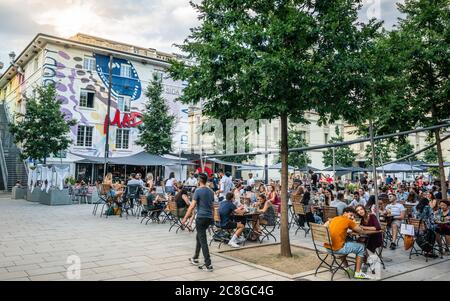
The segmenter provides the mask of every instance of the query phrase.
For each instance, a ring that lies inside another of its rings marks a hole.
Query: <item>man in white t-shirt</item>
[[[395,250],[397,246],[396,244],[398,233],[402,223],[405,218],[406,212],[406,208],[401,204],[397,202],[397,198],[395,194],[390,194],[389,196],[390,204],[387,205],[385,209],[386,211],[387,216],[393,217],[392,218],[392,225],[391,223],[392,231],[392,241],[390,247],[391,250]]]
[[[349,207],[357,208],[355,207],[359,205],[365,206],[366,203],[364,199],[362,198],[361,197],[358,191],[356,191],[355,190],[354,195],[352,202],[349,205]]]
[[[219,196],[219,201],[225,200],[226,195],[227,193],[232,191],[233,187],[234,186],[232,181],[231,174],[228,172],[227,171],[224,175],[223,171],[220,171],[219,174],[221,177],[219,184],[219,188],[218,192]]]
[[[186,181],[185,185],[188,186],[197,186],[198,182],[196,178],[193,173],[190,173],[189,177]]]
[[[249,186],[253,188],[253,187],[255,184],[255,180],[253,178],[253,174],[251,173],[249,173],[249,179],[247,181],[247,186]]]

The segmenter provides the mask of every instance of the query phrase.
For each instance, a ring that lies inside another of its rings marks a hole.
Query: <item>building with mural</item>
[[[82,157],[73,154],[79,154],[83,156],[103,158],[105,150],[107,115],[108,89],[111,84],[110,134],[109,132],[110,157],[125,157],[141,152],[142,148],[135,144],[138,134],[137,126],[142,122],[140,118],[146,102],[145,92],[150,81],[155,73],[163,79],[164,95],[171,112],[176,118],[173,139],[174,154],[188,149],[188,107],[174,100],[182,94],[183,83],[171,80],[166,73],[170,59],[184,59],[180,56],[161,52],[151,48],[144,48],[82,34],[78,34],[70,39],[65,39],[44,34],[38,34],[0,77],[0,102],[3,106],[8,120],[13,120],[16,112],[26,112],[26,98],[32,95],[34,87],[51,83],[55,84],[62,107],[62,111],[69,117],[77,120],[77,125],[71,128],[70,134],[74,144],[68,150],[56,158],[48,158],[49,163],[69,165],[73,174],[94,174],[88,165],[76,164]],[[109,75],[110,58],[112,61],[112,80],[110,84]],[[101,170],[96,170],[95,174],[102,174]]]

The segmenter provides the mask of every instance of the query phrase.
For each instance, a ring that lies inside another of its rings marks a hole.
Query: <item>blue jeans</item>
[[[342,255],[347,255],[352,253],[356,254],[356,256],[360,257],[364,257],[365,255],[365,249],[364,245],[356,242],[354,242],[348,241],[350,242],[346,242],[343,247],[339,250],[338,251],[334,251],[335,254]]]

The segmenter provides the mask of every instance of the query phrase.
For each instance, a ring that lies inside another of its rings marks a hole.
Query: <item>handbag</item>
[[[405,251],[409,250],[413,246],[414,242],[414,236],[409,235],[405,235],[403,236],[404,242],[404,247]]]

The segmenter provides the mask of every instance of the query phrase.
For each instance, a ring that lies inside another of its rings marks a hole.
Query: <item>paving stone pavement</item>
[[[80,205],[51,207],[22,200],[11,200],[9,195],[3,194],[0,199],[0,280],[36,281],[40,280],[57,281],[70,280],[73,261],[68,260],[70,256],[77,255],[81,262],[80,280],[92,281],[99,280],[112,280],[149,281],[157,280],[180,281],[195,281],[199,280],[216,281],[281,281],[289,279],[267,271],[222,257],[218,253],[217,243],[211,247],[212,259],[215,271],[211,273],[201,271],[189,264],[187,260],[192,254],[195,244],[195,233],[181,232],[168,232],[169,224],[156,224],[142,225],[135,217],[121,218],[116,216],[107,218],[92,215],[92,205]],[[450,280],[450,257],[446,256],[442,259],[431,260],[427,263],[420,257],[409,260],[406,252],[400,248],[395,251],[385,250],[383,254],[391,259],[381,277],[387,280]],[[291,229],[291,243],[312,248],[310,234],[306,239],[300,232],[296,237]],[[321,273],[316,276],[304,276],[305,280],[330,280],[330,273]],[[348,280],[344,274],[338,273],[334,280]],[[226,250],[229,246],[222,246],[220,250]]]

